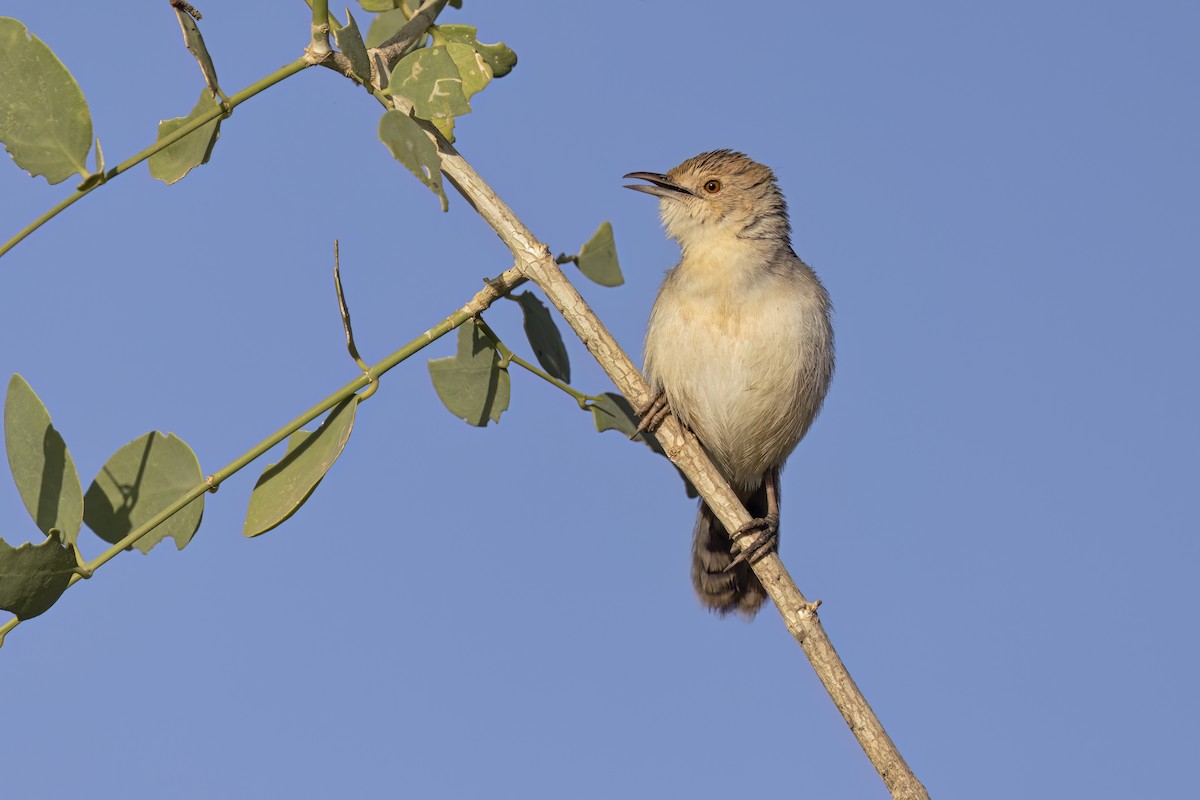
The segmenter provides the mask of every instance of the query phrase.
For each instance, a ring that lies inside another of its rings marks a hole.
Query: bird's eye
[[[704,184],[703,188],[706,193],[715,194],[719,192],[721,188],[721,183],[717,180],[709,180]]]

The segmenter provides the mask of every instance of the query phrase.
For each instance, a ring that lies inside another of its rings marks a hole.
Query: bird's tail
[[[767,596],[764,588],[747,563],[742,563],[728,572],[724,571],[733,560],[731,553],[732,541],[725,528],[703,501],[701,501],[695,530],[692,558],[692,576],[694,588],[702,604],[722,616],[734,611],[752,619],[765,601]],[[766,516],[766,494],[763,486],[745,503],[752,517]]]

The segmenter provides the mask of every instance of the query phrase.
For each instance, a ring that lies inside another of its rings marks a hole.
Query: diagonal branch
[[[389,68],[393,66],[395,61],[432,25],[446,4],[448,0],[426,0],[400,30],[390,38],[379,45],[378,49],[380,57],[386,62]]]
[[[442,159],[442,171],[500,237],[515,256],[517,270],[541,288],[623,394],[637,407],[650,399],[650,390],[642,375],[560,269],[548,247],[537,239],[464,159],[430,124],[424,126],[437,143]],[[806,599],[774,552],[751,565],[823,684],[894,798],[928,798],[928,793],[915,777],[843,664],[817,615],[817,605]],[[670,459],[680,468],[727,530],[736,530],[751,517],[705,453],[698,440],[671,415],[655,433]]]

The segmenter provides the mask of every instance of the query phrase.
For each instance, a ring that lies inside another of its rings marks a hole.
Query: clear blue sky
[[[1197,5],[1189,3],[844,4],[830,3],[467,3],[445,14],[518,51],[518,69],[480,95],[458,129],[460,149],[553,251],[572,251],[604,220],[612,220],[627,285],[579,287],[635,359],[657,283],[676,257],[648,198],[621,189],[624,172],[666,169],[703,149],[738,148],[775,168],[792,208],[796,250],[820,273],[835,301],[840,366],[824,412],[784,473],[782,558],[821,614],[846,663],[919,776],[937,798],[1182,797],[1193,793],[1200,652],[1195,640],[1199,377]],[[0,656],[2,780],[6,797],[661,797],[724,798],[774,792],[815,797],[882,798],[885,790],[772,609],[751,624],[708,616],[692,597],[687,560],[694,511],[669,464],[612,433],[598,435],[568,397],[515,370],[512,407],[497,427],[470,429],[439,405],[422,357],[392,372],[364,408],[343,458],[295,519],[256,541],[240,536],[254,468],[209,497],[204,522],[190,548],[121,556],[10,637]],[[494,235],[455,193],[447,215],[376,139],[379,106],[334,74],[314,68],[270,90],[228,119],[211,163],[169,188],[139,168],[86,199],[0,261],[0,378],[20,371],[47,403],[86,481],[115,449],[152,428],[177,433],[213,471],[355,374],[344,350],[329,271],[336,236],[361,350],[374,361],[440,320],[512,261]],[[69,14],[38,0],[8,0],[3,7],[51,45],[82,83],[110,164],[151,143],[158,120],[187,113],[202,84],[166,2]],[[244,87],[300,54],[309,24],[303,3],[205,0],[203,28],[227,92]],[[8,237],[69,190],[29,179],[5,158],[0,167],[0,239]],[[9,480],[0,480],[0,534],[20,542],[32,527]],[[573,339],[573,384],[592,393],[611,385]],[[513,347],[522,345],[517,307],[503,303],[487,317]]]

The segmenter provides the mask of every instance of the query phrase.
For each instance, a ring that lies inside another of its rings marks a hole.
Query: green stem
[[[363,374],[299,415],[229,464],[210,475],[149,520],[136,528],[94,559],[81,566],[69,581],[68,587],[88,577],[97,569],[134,544],[156,527],[206,492],[215,492],[222,482],[245,467],[296,431],[338,404],[432,343],[460,326],[472,317],[473,312],[464,307],[446,317],[439,323],[371,367]],[[0,626],[0,647],[6,634],[22,621],[14,617]]]
[[[329,41],[329,23],[328,0],[314,0],[311,4],[312,15],[311,32],[311,41],[308,51],[318,58],[322,58],[331,52]]]
[[[163,138],[106,172],[102,181],[68,196],[32,222],[0,247],[0,258],[39,228],[67,208],[113,178],[125,172],[219,117],[228,116],[235,107],[268,88],[311,65],[310,61],[300,58],[278,70],[230,97],[228,101],[195,119],[169,136]]]
[[[566,383],[520,357],[504,344],[482,318],[478,316],[476,323],[482,332],[489,340],[500,355],[502,360],[501,368],[506,368],[509,362],[514,363],[546,381],[568,394],[578,403],[580,407],[586,409],[590,396],[578,391]]]
[[[335,15],[327,12],[327,19],[332,30],[339,30],[344,27],[336,17]],[[314,6],[314,0],[304,0],[311,10]],[[328,7],[328,0],[325,0],[324,5]],[[315,23],[317,18],[315,13],[313,19]]]

